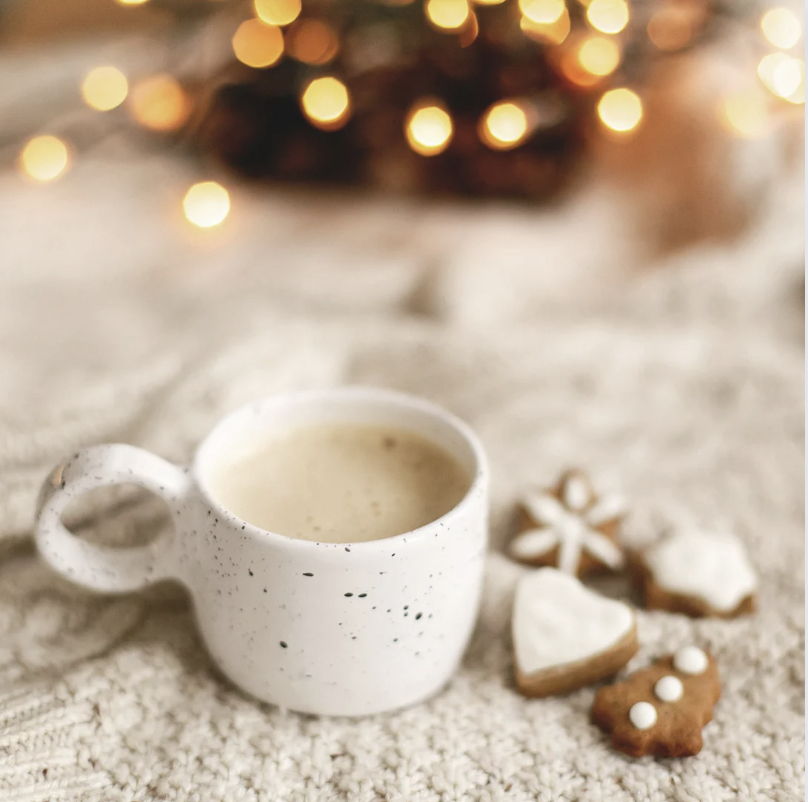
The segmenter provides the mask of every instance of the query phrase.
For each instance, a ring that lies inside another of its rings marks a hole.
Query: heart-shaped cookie
[[[615,674],[635,653],[638,647],[634,612],[626,604],[606,598],[587,588],[576,578],[552,568],[542,568],[526,575],[518,582],[514,603],[512,630],[515,658],[515,675],[518,688],[526,696],[537,697],[566,693]]]

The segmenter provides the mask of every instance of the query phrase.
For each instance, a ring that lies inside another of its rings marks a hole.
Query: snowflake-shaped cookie
[[[538,566],[553,566],[567,573],[579,576],[622,568],[624,561],[623,553],[617,542],[619,524],[625,512],[625,506],[621,498],[611,495],[597,497],[585,473],[578,470],[569,470],[562,475],[556,487],[549,490],[529,491],[521,500],[523,513],[521,531],[509,544],[509,555],[523,562]]]

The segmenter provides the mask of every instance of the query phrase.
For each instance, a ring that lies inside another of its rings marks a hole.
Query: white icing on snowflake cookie
[[[515,596],[512,627],[517,685],[528,696],[542,696],[569,691],[611,675],[624,665],[637,650],[635,616],[629,606],[619,601],[606,598],[587,588],[578,579],[552,568],[542,568],[525,575],[518,583]]]
[[[621,568],[624,560],[622,551],[615,541],[617,527],[625,511],[625,503],[617,496],[596,497],[586,476],[581,471],[568,471],[562,477],[557,487],[551,491],[534,491],[526,493],[522,499],[522,506],[532,526],[517,535],[509,544],[509,553],[515,558],[528,563],[540,565],[552,565],[569,574],[582,574],[587,572],[583,567],[594,568],[601,566],[613,570]],[[588,559],[586,565],[581,561],[585,555]]]
[[[734,535],[683,531],[668,536],[645,551],[642,560],[647,573],[643,589],[647,606],[695,615],[729,616],[751,611],[758,580],[740,541]]]

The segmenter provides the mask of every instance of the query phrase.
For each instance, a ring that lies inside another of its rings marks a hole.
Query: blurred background
[[[436,396],[474,417],[487,397],[471,367],[481,346],[509,365],[497,392],[535,394],[534,373],[564,396],[564,371],[545,363],[558,340],[579,342],[580,357],[630,330],[631,349],[657,334],[665,348],[679,349],[688,335],[702,348],[713,338],[748,352],[746,341],[801,348],[804,20],[798,3],[707,0],[342,0],[5,0],[0,7],[0,380],[10,459],[5,472],[11,531],[25,530],[39,474],[57,450],[111,437],[148,441],[165,455],[184,460],[210,420],[241,401],[287,386],[366,381]],[[181,414],[165,399],[179,391]],[[528,357],[505,356],[514,342]]]

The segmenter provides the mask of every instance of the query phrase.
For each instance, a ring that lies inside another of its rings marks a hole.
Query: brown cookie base
[[[610,648],[587,659],[526,674],[515,665],[515,677],[517,686],[523,695],[536,698],[564,694],[612,676],[618,672],[638,650],[636,623],[629,632]]]
[[[666,589],[656,583],[641,554],[632,555],[629,561],[632,580],[641,598],[643,606],[648,609],[680,613],[696,618],[705,617],[714,617],[727,619],[753,613],[758,605],[755,594],[748,595],[732,610],[720,610],[713,607],[702,598],[673,592]]]
[[[701,675],[690,675],[674,670],[672,654],[657,661],[647,668],[636,672],[623,681],[602,688],[597,692],[591,712],[593,722],[611,736],[612,747],[633,757],[652,755],[659,757],[685,757],[697,754],[703,746],[702,727],[712,719],[712,710],[721,693],[719,673],[714,659],[708,655],[708,667]],[[682,681],[684,692],[680,701],[664,702],[655,697],[654,685],[663,675],[674,675]],[[656,708],[658,716],[656,724],[644,730],[634,727],[629,718],[629,711],[635,702],[648,701]]]

